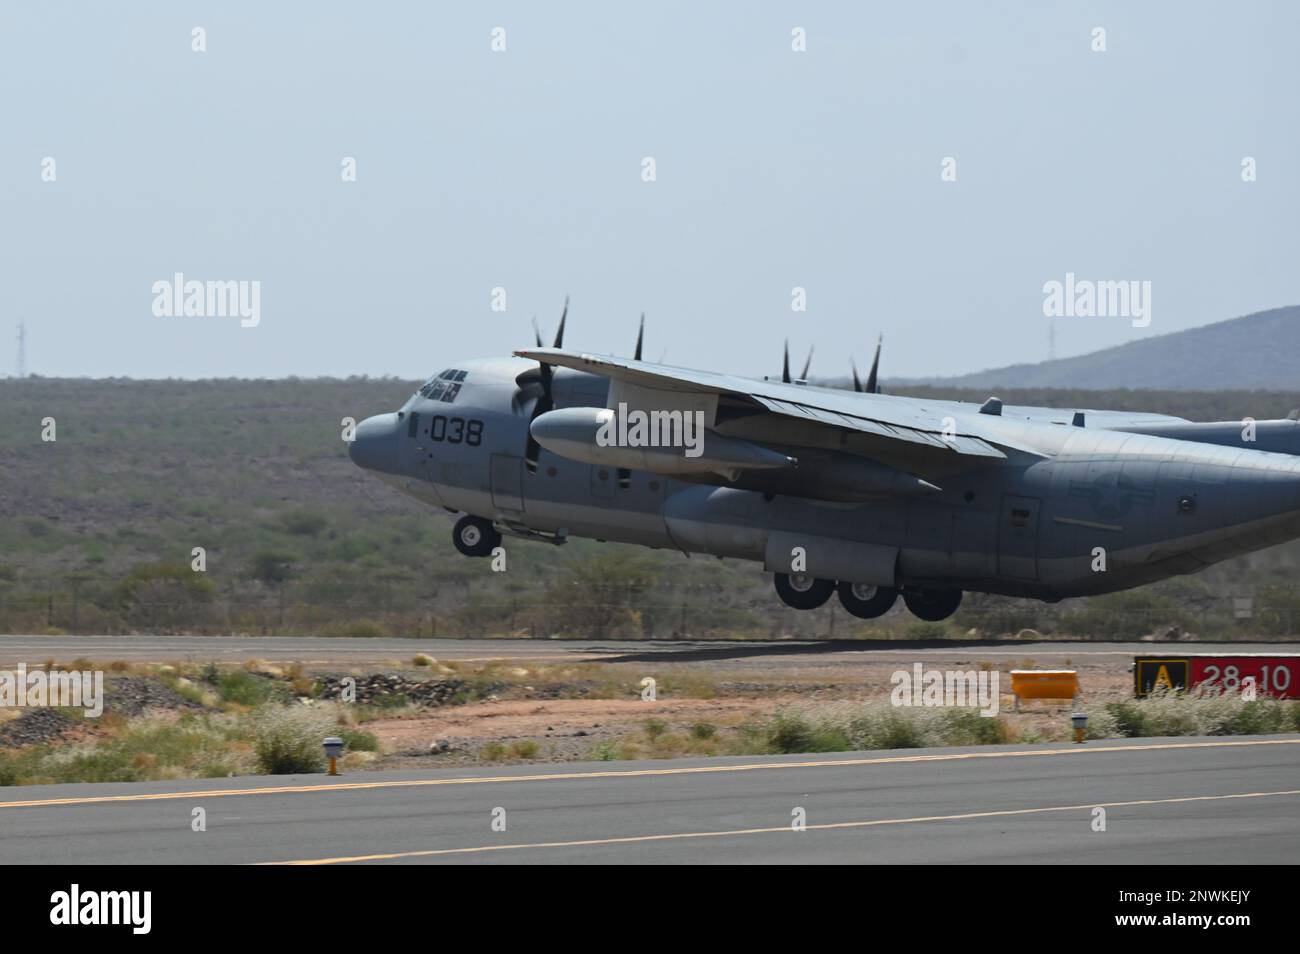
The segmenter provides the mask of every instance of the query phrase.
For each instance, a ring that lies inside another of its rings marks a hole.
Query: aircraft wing
[[[1005,458],[1004,447],[1042,456],[1035,450],[1011,442],[979,426],[976,414],[951,414],[937,402],[875,394],[865,394],[777,382],[755,380],[616,357],[542,347],[514,352],[519,356],[551,365],[583,371],[653,389],[717,394],[779,415],[945,450],[972,457]],[[943,434],[945,417],[955,424],[955,433]]]

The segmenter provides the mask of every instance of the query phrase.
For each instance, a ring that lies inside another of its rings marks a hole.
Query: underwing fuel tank
[[[621,419],[609,408],[577,407],[548,411],[531,421],[531,436],[543,447],[560,456],[587,463],[673,475],[719,473],[731,479],[742,470],[794,468],[798,461],[786,455],[743,440],[727,437],[705,429],[689,411],[635,411]]]

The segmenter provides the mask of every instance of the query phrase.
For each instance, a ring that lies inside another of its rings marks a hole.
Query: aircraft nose
[[[392,474],[400,474],[400,422],[397,412],[392,412],[366,418],[357,426],[353,440],[349,445],[349,456],[354,463],[365,469]]]

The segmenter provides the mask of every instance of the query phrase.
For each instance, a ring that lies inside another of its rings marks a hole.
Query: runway
[[[1202,643],[986,640],[878,641],[858,640],[818,641],[689,641],[547,640],[479,638],[359,638],[303,636],[272,637],[214,636],[76,636],[0,635],[0,665],[39,664],[52,658],[62,663],[81,656],[96,661],[242,661],[253,658],[318,666],[407,662],[418,652],[443,660],[474,661],[507,660],[637,662],[652,660],[665,662],[778,661],[787,664],[806,658],[817,663],[892,658],[914,659],[920,653],[979,658],[1130,657],[1138,653],[1300,653],[1297,643]]]
[[[1076,745],[1055,744],[638,762],[613,762],[353,775],[0,788],[0,863],[223,863],[623,863],[660,864],[765,863],[1030,863],[1034,864],[1215,863],[1285,864],[1300,856],[1300,735],[1259,737],[1117,740]],[[191,829],[197,808],[204,814],[206,831]],[[801,811],[807,827],[800,832],[791,827]]]

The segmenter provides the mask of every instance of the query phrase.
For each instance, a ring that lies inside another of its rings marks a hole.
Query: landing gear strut
[[[798,574],[776,573],[774,579],[775,587],[778,595],[785,604],[797,609],[815,609],[825,604],[835,590],[835,581]]]
[[[502,537],[489,520],[472,516],[465,516],[458,521],[453,530],[453,542],[457,550],[465,556],[476,557],[488,557],[496,547],[500,546]]]
[[[838,586],[839,599],[847,612],[856,617],[866,619],[878,618],[890,610],[895,602],[898,594],[895,588],[856,583],[840,582]]]
[[[908,609],[921,620],[930,621],[940,621],[949,617],[956,611],[962,600],[962,591],[954,589],[921,589],[904,592],[904,599]]]

